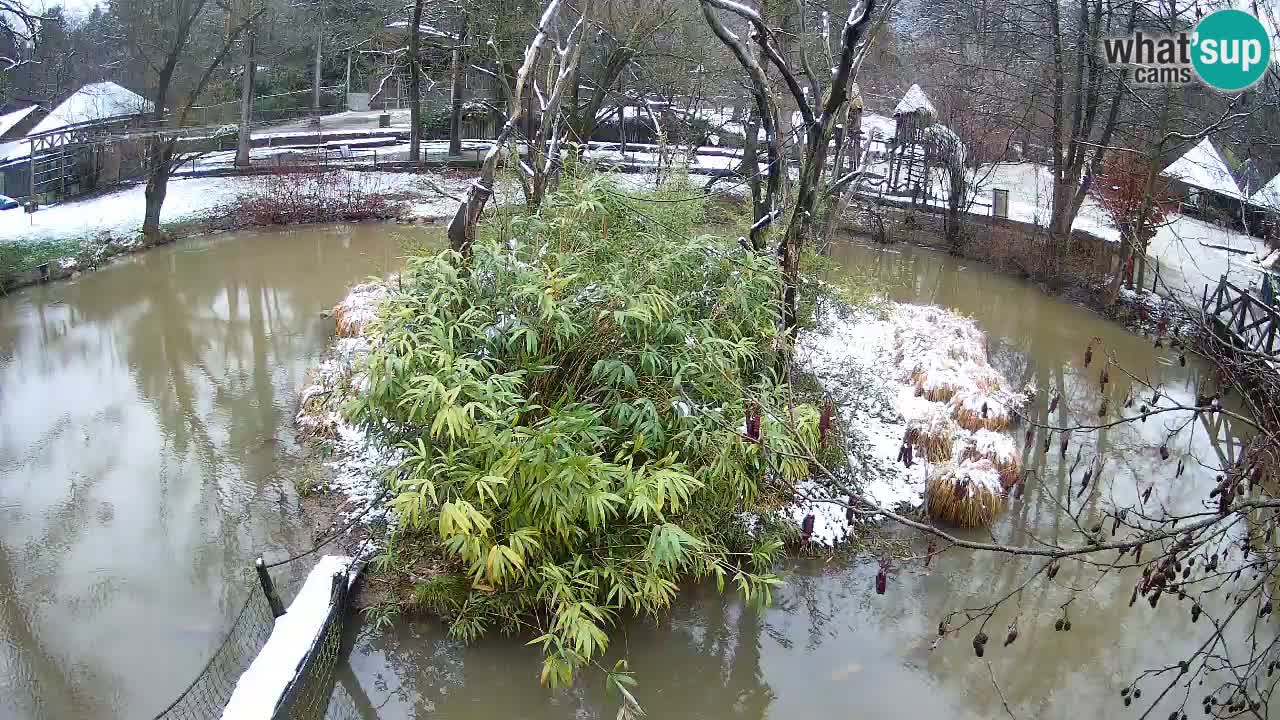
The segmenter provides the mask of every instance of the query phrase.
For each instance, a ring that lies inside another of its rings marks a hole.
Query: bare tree
[[[244,64],[242,68],[240,121],[235,164],[239,167],[248,167],[250,163],[253,106],[256,87],[257,64],[256,57],[257,33],[252,24],[245,33],[244,52]],[[256,11],[255,0],[240,3],[240,16],[253,16]]]
[[[763,68],[742,42],[719,21],[715,9],[739,16],[751,25],[753,38],[769,62],[778,72],[799,109],[803,127],[804,153],[795,187],[790,221],[778,249],[783,278],[783,330],[792,333],[798,321],[797,298],[800,259],[804,241],[812,235],[822,190],[821,183],[835,124],[843,116],[855,65],[866,46],[864,40],[875,10],[876,0],[860,0],[852,5],[840,34],[839,50],[832,66],[829,85],[824,89],[802,53],[802,68],[813,94],[811,99],[801,86],[797,76],[779,51],[774,32],[756,10],[732,0],[701,0],[706,19],[721,40],[730,49],[751,78],[759,112],[770,140],[769,173],[771,190],[766,193],[766,214],[753,225],[753,234],[768,225],[779,211],[773,206],[774,186],[780,185],[783,172],[778,144],[777,112],[773,105]],[[753,235],[752,246],[758,248],[759,238]]]
[[[466,44],[468,36],[468,15],[465,8],[460,11],[451,54],[450,112],[449,131],[449,155],[455,157],[461,154],[463,95],[463,79],[466,62]]]
[[[482,163],[479,176],[470,186],[466,197],[452,219],[448,230],[451,246],[465,255],[469,254],[481,213],[494,191],[496,170],[507,145],[515,136],[523,119],[526,89],[537,82],[532,76],[546,40],[558,33],[557,19],[562,5],[561,0],[550,0],[541,15],[535,35],[525,50],[524,58],[509,92],[507,119]],[[563,43],[556,43],[556,58],[558,63],[549,95],[536,92],[542,114],[539,128],[528,142],[528,161],[518,161],[519,173],[529,209],[535,209],[541,203],[549,178],[553,178],[558,167],[563,128],[560,106],[568,84],[574,78],[581,50],[581,41],[594,1],[584,0],[579,18],[569,31]]]
[[[222,34],[213,29],[224,27],[207,0],[179,0],[175,2],[141,3],[131,6],[128,14],[121,18],[133,53],[151,73],[153,83],[151,117],[152,129],[149,141],[143,236],[149,244],[161,243],[160,212],[165,199],[169,179],[174,169],[186,159],[178,152],[181,128],[186,125],[192,109],[242,34],[265,9],[259,9],[247,14]]]
[[[0,0],[0,69],[6,72],[12,70],[23,62],[26,50],[34,43],[42,22],[49,20],[46,16],[32,11],[24,4],[15,0]]]

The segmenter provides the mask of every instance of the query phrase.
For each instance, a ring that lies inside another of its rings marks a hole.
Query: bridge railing
[[[1202,305],[1206,315],[1217,320],[1232,337],[1240,348],[1258,354],[1280,359],[1280,341],[1276,338],[1280,330],[1280,311],[1248,291],[1231,283],[1224,276],[1213,291],[1206,285]]]

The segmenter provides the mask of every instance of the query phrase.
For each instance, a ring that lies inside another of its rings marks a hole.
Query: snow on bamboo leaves
[[[545,657],[542,680],[553,687],[570,683],[573,671],[599,658],[608,645],[608,631],[624,614],[655,615],[668,608],[685,578],[705,578],[767,600],[776,579],[768,573],[787,536],[783,522],[748,527],[744,511],[784,503],[787,487],[810,473],[802,457],[820,448],[820,411],[809,405],[788,406],[786,391],[765,373],[778,321],[778,272],[771,258],[740,252],[729,242],[694,234],[704,219],[689,203],[616,202],[599,177],[568,178],[537,213],[482,226],[469,260],[452,251],[413,258],[366,330],[368,388],[349,405],[348,414],[371,435],[405,450],[393,501],[403,537],[437,542],[459,574],[462,600],[442,606],[454,636],[469,640],[491,628],[537,627]],[[671,186],[666,194],[687,199],[693,190]],[[657,234],[636,207],[667,231]]]

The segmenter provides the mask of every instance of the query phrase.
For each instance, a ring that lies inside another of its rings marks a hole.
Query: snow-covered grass
[[[323,438],[328,442],[334,459],[327,464],[332,473],[328,484],[318,489],[334,493],[345,501],[338,515],[340,521],[361,517],[366,525],[377,523],[393,526],[395,517],[386,504],[376,507],[385,498],[387,473],[400,464],[403,457],[399,450],[385,447],[371,441],[363,430],[348,423],[340,413],[341,406],[349,396],[368,385],[361,371],[362,358],[369,350],[368,341],[360,334],[369,320],[376,316],[379,304],[385,296],[385,288],[375,282],[354,286],[334,310],[340,333],[331,352],[311,375],[308,386],[302,390],[295,422],[301,434],[311,438]]]
[[[268,720],[274,716],[276,705],[294,677],[299,666],[323,629],[329,613],[334,576],[354,566],[351,557],[327,555],[322,557],[310,573],[296,598],[289,606],[285,614],[276,620],[271,634],[263,648],[240,678],[221,716],[225,720]],[[352,571],[348,578],[348,586],[355,581],[358,572]]]
[[[0,243],[29,243],[38,241],[73,240],[107,234],[117,237],[136,235],[141,229],[145,204],[143,183],[99,195],[47,206],[30,215],[17,211],[0,212]],[[194,219],[233,199],[239,186],[234,178],[172,179],[161,213],[161,223],[173,223]]]
[[[848,476],[868,500],[889,510],[903,505],[917,506],[923,503],[927,479],[938,472],[967,477],[974,486],[1001,495],[1009,482],[1001,476],[1016,477],[1016,449],[1011,438],[984,425],[970,430],[954,420],[962,406],[980,396],[988,406],[988,418],[995,417],[992,408],[1014,409],[1025,400],[987,363],[985,338],[973,321],[937,307],[893,303],[864,310],[830,304],[818,315],[815,329],[804,331],[797,340],[795,360],[800,368],[814,377],[834,403],[847,430]],[[809,514],[815,518],[812,542],[832,546],[847,537],[851,529],[845,508],[819,498],[831,498],[831,491],[818,479],[800,486],[801,500],[786,510],[798,525]],[[945,442],[946,451],[932,463],[923,449],[926,435]],[[916,437],[911,465],[902,462],[901,451],[910,434]],[[933,400],[925,395],[933,374],[944,373],[950,380],[936,385]]]
[[[0,212],[0,274],[21,272],[44,263],[79,254],[93,247],[110,243],[120,249],[127,249],[135,243],[142,229],[145,204],[143,184],[134,184],[107,193],[43,207],[33,215],[14,210]],[[443,218],[453,214],[469,180],[453,175],[344,171],[353,181],[349,187],[362,187],[404,200],[403,217],[411,219]],[[168,228],[215,219],[233,206],[237,198],[251,190],[255,181],[252,177],[173,178],[170,182],[161,214],[161,225]]]

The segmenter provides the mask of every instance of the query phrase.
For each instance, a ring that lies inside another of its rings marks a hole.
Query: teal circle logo
[[[1225,9],[1213,12],[1201,19],[1195,29],[1192,54],[1192,63],[1201,80],[1212,88],[1224,91],[1237,91],[1249,88],[1262,78],[1272,60],[1271,38],[1258,18],[1244,11],[1233,9]]]

